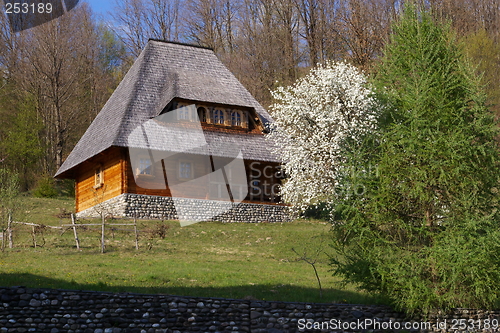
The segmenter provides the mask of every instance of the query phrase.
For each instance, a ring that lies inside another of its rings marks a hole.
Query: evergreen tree
[[[500,78],[498,74],[500,67],[500,46],[488,32],[484,29],[481,29],[476,32],[470,34],[463,38],[462,39],[462,45],[466,54],[471,60],[477,74],[481,76],[481,82],[484,86],[487,94],[487,103],[491,105],[491,109],[495,111],[496,115],[500,116]]]
[[[387,101],[387,117],[389,121],[371,142],[352,154],[351,172],[345,176],[346,181],[359,189],[352,195],[344,197],[336,212],[338,219],[334,225],[336,240],[334,244],[338,254],[332,261],[335,273],[369,291],[377,291],[390,298],[398,308],[411,312],[435,308],[468,307],[491,307],[497,305],[500,289],[500,241],[498,199],[498,189],[500,177],[499,154],[495,139],[498,134],[498,127],[491,112],[485,106],[485,96],[481,93],[478,82],[456,42],[449,27],[435,23],[428,12],[407,5],[400,18],[393,26],[393,33],[379,65],[375,81],[380,93]]]

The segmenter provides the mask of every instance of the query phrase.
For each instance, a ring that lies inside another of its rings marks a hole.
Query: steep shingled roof
[[[131,68],[56,174],[55,177],[61,176],[78,165],[112,146],[127,147],[127,137],[139,125],[160,114],[167,104],[175,98],[228,105],[254,108],[264,124],[271,122],[272,118],[216,56],[212,50],[184,44],[150,40]],[[241,136],[244,158],[268,161],[279,161],[270,152],[267,144],[261,135]],[[227,140],[227,134],[211,134],[213,140]]]

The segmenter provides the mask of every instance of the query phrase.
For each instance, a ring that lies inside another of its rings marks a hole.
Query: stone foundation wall
[[[487,311],[464,309],[457,309],[448,315],[434,314],[429,320],[432,329],[386,329],[390,325],[409,323],[415,327],[419,325],[420,319],[410,321],[403,315],[386,306],[353,305],[349,304],[321,304],[239,300],[175,296],[40,289],[33,289],[21,287],[4,288],[0,287],[0,332],[101,333],[157,333],[216,332],[284,333],[301,332],[455,332],[467,332],[459,328],[461,318],[469,326],[473,320],[477,325],[481,320],[481,328],[467,331],[484,332],[498,332],[498,322],[500,311]],[[323,329],[314,329],[315,325],[323,325]],[[370,327],[365,325],[370,322],[374,322]],[[490,328],[485,327],[488,319]],[[441,323],[441,329],[437,329],[438,323]],[[338,326],[351,327],[345,329]]]
[[[82,211],[76,214],[77,217],[100,217],[100,214],[103,213],[106,215],[110,215],[118,217],[122,217],[125,216],[125,210],[127,206],[127,196],[122,194],[116,197],[110,199],[104,202]]]
[[[119,217],[134,217],[146,219],[162,219],[175,220],[179,218],[183,220],[202,221],[241,222],[286,222],[291,220],[288,207],[284,206],[246,203],[233,204],[229,202],[210,200],[179,198],[132,194],[123,194],[108,200],[96,206],[78,213],[77,217],[98,217],[100,212],[106,212],[106,215],[111,215]]]

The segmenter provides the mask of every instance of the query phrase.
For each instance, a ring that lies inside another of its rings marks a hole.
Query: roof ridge
[[[198,48],[214,51],[214,49],[210,47],[199,45],[194,44],[190,43],[186,43],[177,41],[173,41],[158,39],[153,38],[149,38],[148,41],[152,41],[170,44],[173,44],[183,46]]]

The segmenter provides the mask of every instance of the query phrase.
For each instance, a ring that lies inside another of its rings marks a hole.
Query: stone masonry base
[[[147,219],[157,219],[193,221],[249,222],[285,222],[290,221],[291,217],[288,207],[279,205],[273,205],[246,203],[242,203],[234,204],[230,202],[211,200],[166,197],[146,195],[130,194],[125,193],[76,214],[79,217],[98,217],[101,213],[118,217],[123,217]]]

